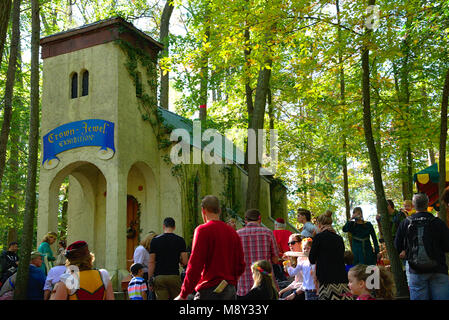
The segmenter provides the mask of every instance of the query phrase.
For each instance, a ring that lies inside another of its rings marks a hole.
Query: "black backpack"
[[[438,218],[432,216],[431,218],[425,217],[415,218],[407,217],[410,223],[409,223],[406,236],[407,250],[407,259],[410,267],[419,272],[428,273],[434,272],[436,266],[438,266],[438,262],[433,257],[432,250],[433,244],[432,234],[430,227],[431,222]],[[423,239],[425,235],[430,238],[431,242],[430,248],[425,246]]]

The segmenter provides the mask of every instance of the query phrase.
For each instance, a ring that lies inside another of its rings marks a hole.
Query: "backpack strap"
[[[407,216],[406,219],[409,223],[408,223],[407,227],[407,231],[409,230],[413,221],[413,219],[409,216]]]

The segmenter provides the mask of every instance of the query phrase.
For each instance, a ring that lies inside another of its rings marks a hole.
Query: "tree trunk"
[[[244,50],[245,66],[244,71],[245,77],[244,75],[245,81],[245,100],[247,108],[248,115],[251,116],[253,112],[254,108],[252,89],[250,83],[251,80],[249,76],[250,68],[249,57],[251,53],[251,50],[249,46],[250,38],[250,34],[248,28],[245,28],[244,34],[245,42],[246,42],[248,43],[248,47]]]
[[[162,57],[168,57],[169,53],[169,28],[170,20],[172,13],[174,9],[173,3],[171,0],[167,0],[162,13],[160,28],[160,43],[164,44],[164,48],[161,54]],[[161,108],[168,110],[169,100],[169,73],[168,71],[164,74],[161,69],[160,92],[160,104]]]
[[[378,211],[381,215],[382,227],[385,242],[390,259],[391,267],[394,277],[398,296],[404,296],[408,295],[408,289],[405,274],[402,269],[402,265],[397,252],[393,244],[393,239],[391,231],[391,223],[388,218],[387,204],[382,179],[381,170],[375,146],[372,129],[371,121],[370,90],[369,57],[369,51],[368,46],[370,39],[371,29],[367,28],[365,32],[365,37],[362,49],[362,86],[363,108],[363,120],[365,135],[373,176]],[[376,0],[369,0],[367,5],[374,5]]]
[[[18,241],[17,234],[17,229],[13,227],[11,227],[8,229],[7,242],[8,244],[12,242],[16,242]]]
[[[35,215],[36,201],[36,180],[38,155],[39,123],[39,43],[40,37],[39,4],[39,0],[32,0],[31,16],[32,20],[31,51],[31,76],[30,85],[31,89],[30,114],[30,129],[28,145],[27,177],[24,221],[22,237],[20,247],[20,263],[17,271],[16,286],[14,293],[14,300],[25,300],[27,297],[28,273],[29,268],[28,263],[32,249],[33,239],[33,228]]]
[[[47,35],[51,34],[51,29],[52,31],[50,24],[48,23],[44,12],[41,12],[41,18],[42,24],[44,28],[43,29],[43,33]]]
[[[410,196],[410,200],[413,196],[413,161],[411,145],[410,140],[407,145],[407,151],[406,149],[407,159],[407,175],[408,185],[407,183],[408,188],[407,191]]]
[[[431,117],[431,114],[429,109],[428,108],[428,97],[427,90],[425,86],[423,86],[422,90],[421,90],[423,98],[422,109],[423,107],[424,120],[430,121]],[[435,164],[436,162],[435,157],[435,153],[432,141],[429,136],[426,140],[427,141],[428,149],[427,148],[428,156],[429,166]]]
[[[412,159],[411,142],[412,134],[410,130],[409,124],[411,120],[410,117],[410,92],[409,87],[410,61],[410,44],[409,31],[411,27],[412,20],[411,19],[411,15],[407,13],[407,18],[405,26],[406,30],[406,34],[402,42],[401,47],[403,58],[401,58],[402,62],[400,71],[399,102],[401,107],[404,111],[405,118],[404,120],[405,126],[404,130],[406,134],[401,140],[403,141],[403,154],[403,164],[402,166],[403,170],[401,175],[403,183],[403,196],[404,200],[411,200],[413,193],[413,178],[412,173],[413,169],[412,166],[413,162]]]
[[[19,215],[19,209],[18,211],[19,202],[18,197],[21,193],[19,186],[19,181],[21,181],[21,177],[19,173],[19,161],[20,153],[19,155],[20,137],[20,120],[17,112],[14,111],[11,122],[13,130],[12,129],[10,137],[8,166],[9,170],[8,181],[9,190],[8,209],[8,215],[12,222],[12,226],[9,231],[8,238],[15,238],[7,242],[17,241],[17,231]],[[21,64],[21,58],[20,43],[17,58],[18,62],[18,66],[16,74],[16,83],[19,88],[19,92],[23,92],[23,80]],[[14,108],[23,104],[22,95],[16,94],[13,99]]]
[[[18,149],[19,141],[19,135],[14,132],[11,136],[11,142],[10,157],[8,163],[10,174],[9,188],[8,211],[8,215],[12,221],[12,225],[8,234],[8,243],[12,241],[17,241],[17,225],[19,212],[18,207],[19,206],[18,199],[20,192],[19,186],[20,176],[18,173],[19,165],[18,161],[19,155]],[[13,237],[14,239],[10,241],[9,238]],[[12,236],[9,235],[12,234]]]
[[[264,67],[260,69],[257,84],[254,105],[253,115],[250,122],[249,129],[255,133],[256,141],[255,148],[249,148],[249,150],[255,151],[255,163],[253,164],[248,163],[248,181],[246,205],[246,209],[254,208],[259,209],[260,187],[260,170],[261,166],[258,155],[262,153],[259,147],[258,129],[264,129],[264,117],[270,78],[271,76],[271,61],[266,62],[270,67],[270,68]],[[250,154],[247,158],[251,158]]]
[[[204,35],[202,43],[203,48],[202,49],[200,65],[200,80],[199,103],[199,114],[201,122],[203,127],[205,126],[205,122],[207,115],[208,89],[209,85],[209,53],[206,44],[210,39],[210,29],[211,25],[209,13],[209,8],[210,0],[205,2],[204,16],[205,26]]]
[[[428,97],[426,88],[425,85],[422,89],[423,100],[424,100],[422,105],[424,110],[423,112],[424,114],[424,119],[427,119],[427,121],[430,121],[431,117],[431,113],[427,106],[428,106]],[[432,141],[429,136],[427,140],[428,148],[428,154],[429,166],[435,164],[436,160],[435,153]]]
[[[267,97],[268,111],[269,125],[269,129],[272,130],[274,129],[274,108],[272,102],[272,95],[271,88],[268,88]]]
[[[7,146],[9,137],[12,114],[12,103],[17,65],[17,59],[20,37],[20,4],[21,0],[14,0],[13,5],[12,28],[11,45],[5,92],[4,116],[0,136],[0,194],[2,189],[2,184],[5,167]]]
[[[68,0],[67,3],[67,17],[68,25],[65,25],[65,28],[69,30],[72,25],[73,11],[73,4],[72,0]]]
[[[347,221],[349,221],[351,217],[350,209],[349,188],[348,168],[347,155],[347,140],[346,135],[344,132],[346,129],[346,112],[343,112],[344,121],[343,122],[342,144],[343,146],[342,150],[343,154],[343,162],[342,166],[343,170],[343,187],[344,191],[345,213]],[[343,61],[343,49],[341,24],[340,15],[340,11],[339,0],[336,0],[337,21],[338,23],[337,35],[339,48],[338,59],[339,66],[340,96],[340,102],[343,107],[346,104],[345,97],[345,77]],[[352,248],[352,238],[351,233],[347,233],[349,243]]]
[[[12,0],[1,0],[0,3],[0,67],[2,61],[4,45],[6,40],[6,37],[11,11]]]
[[[435,157],[435,153],[432,147],[429,147],[428,150],[429,166],[435,164],[436,162]]]
[[[209,55],[206,49],[202,54],[202,59],[200,73],[201,80],[200,81],[200,95],[199,100],[200,108],[199,113],[200,111],[200,119],[202,122],[204,126],[207,115],[208,90],[209,76],[209,66],[208,68],[209,60]],[[207,41],[209,41],[210,35],[210,26],[208,25],[205,33]]]
[[[253,91],[251,87],[251,77],[249,76],[250,72],[250,65],[249,58],[251,53],[250,42],[250,38],[249,27],[245,24],[244,37],[246,45],[244,51],[244,60],[245,60],[243,69],[245,86],[245,100],[248,116],[248,130],[250,127],[251,119],[253,115],[254,108],[253,97]],[[247,141],[245,151],[245,161],[244,166],[245,170],[249,171],[248,162],[248,143]]]
[[[440,135],[439,158],[439,193],[440,197],[446,186],[446,154],[447,132],[448,128],[447,121],[447,114],[449,95],[449,68],[446,72],[441,105],[441,116]],[[438,217],[446,223],[447,217],[446,213],[447,209],[443,202],[440,200],[440,209],[438,213]]]

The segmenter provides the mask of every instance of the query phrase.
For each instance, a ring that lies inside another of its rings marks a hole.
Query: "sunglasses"
[[[296,243],[300,243],[300,241],[291,241],[293,242],[288,242],[288,245],[291,246],[295,244]]]

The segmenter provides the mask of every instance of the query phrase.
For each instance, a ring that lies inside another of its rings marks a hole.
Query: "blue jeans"
[[[409,278],[410,300],[449,300],[449,277],[447,274],[439,273],[431,273],[421,274],[409,273]]]

